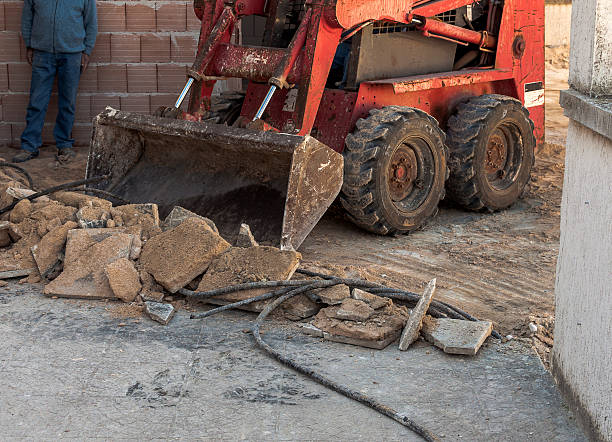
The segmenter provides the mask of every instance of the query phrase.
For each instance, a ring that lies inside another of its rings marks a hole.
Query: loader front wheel
[[[456,113],[449,119],[447,143],[449,148],[449,161],[450,175],[447,185],[449,196],[458,204],[468,209],[493,211],[503,209],[511,205],[518,199],[529,179],[534,160],[535,138],[533,132],[534,126],[529,117],[529,113],[517,99],[500,95],[484,95],[473,98],[458,106]]]
[[[379,234],[389,234],[407,232],[417,229],[437,213],[439,201],[445,197],[444,183],[447,177],[447,150],[445,144],[445,135],[434,118],[421,110],[398,106],[389,106],[381,109],[373,109],[367,118],[358,120],[355,131],[347,136],[344,154],[344,181],[341,193],[341,202],[353,222],[364,229]]]

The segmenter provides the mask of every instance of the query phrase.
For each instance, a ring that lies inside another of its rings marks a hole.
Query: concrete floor
[[[148,439],[353,440],[420,440],[397,423],[278,364],[255,347],[251,335],[244,332],[254,315],[233,311],[203,320],[190,320],[186,312],[180,312],[166,328],[147,319],[114,318],[108,311],[108,304],[44,298],[37,287],[12,283],[0,293],[0,439]],[[327,342],[302,335],[293,325],[276,325],[265,336],[270,343],[333,378],[389,404],[447,440],[500,440],[577,441],[586,440],[559,396],[552,379],[535,354],[518,341],[504,344],[488,341],[476,357],[451,357],[421,341],[407,352],[399,352],[394,344],[380,351]]]

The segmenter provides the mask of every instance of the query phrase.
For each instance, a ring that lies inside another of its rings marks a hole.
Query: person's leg
[[[65,53],[56,55],[58,66],[58,113],[54,130],[54,135],[60,156],[62,149],[71,148],[74,142],[71,135],[75,117],[76,100],[80,76],[81,57],[81,53],[69,54]]]
[[[38,155],[38,150],[42,143],[42,131],[56,73],[56,68],[54,56],[50,53],[39,51],[35,51],[33,55],[31,84],[29,102],[27,110],[26,123],[26,127],[21,136],[21,145],[22,149],[34,155]]]

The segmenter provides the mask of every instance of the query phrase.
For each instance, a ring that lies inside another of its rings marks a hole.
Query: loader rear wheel
[[[444,184],[447,177],[447,150],[445,144],[445,135],[434,118],[421,110],[398,106],[390,106],[379,109],[373,109],[368,117],[357,121],[355,131],[347,136],[344,154],[344,181],[341,193],[341,203],[354,223],[369,231],[380,234],[389,234],[412,231],[418,228],[437,213],[438,204],[445,194]]]
[[[211,107],[206,116],[203,116],[202,121],[231,126],[234,124],[240,115],[245,96],[243,93],[235,92],[223,92],[217,97],[212,97]]]
[[[461,206],[473,210],[485,209],[491,211],[503,209],[511,205],[518,199],[529,179],[534,160],[535,138],[533,132],[534,126],[529,117],[529,111],[517,100],[503,95],[484,95],[473,98],[458,106],[456,113],[449,119],[448,139],[450,177],[446,185],[450,197]]]

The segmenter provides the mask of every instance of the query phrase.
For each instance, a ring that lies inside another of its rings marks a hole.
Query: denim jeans
[[[81,58],[81,53],[52,53],[34,50],[30,95],[26,119],[26,127],[21,137],[21,148],[29,152],[36,153],[42,144],[42,131],[49,102],[56,76],[58,81],[58,112],[55,124],[54,133],[57,149],[72,147],[74,141],[71,137],[75,116],[76,98],[80,76]]]

